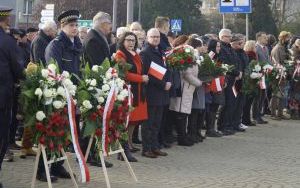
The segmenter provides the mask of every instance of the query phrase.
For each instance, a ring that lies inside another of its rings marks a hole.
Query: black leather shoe
[[[45,172],[41,173],[38,173],[37,176],[37,180],[44,182],[47,182],[47,177]],[[53,182],[53,183],[57,181],[58,179],[56,176],[50,175],[51,182]],[[1,185],[0,187],[1,188]]]
[[[65,168],[62,166],[60,166],[54,169],[51,169],[51,173],[55,176],[59,178],[67,179],[71,179],[71,177],[69,173],[70,172],[67,172]]]
[[[209,137],[222,137],[222,134],[218,132],[214,131],[208,131],[207,133],[206,131],[206,136]]]
[[[184,139],[179,139],[178,141],[178,145],[181,146],[191,146],[195,144],[190,140],[186,138]]]
[[[221,131],[223,135],[224,136],[228,136],[236,134],[234,133],[236,132],[228,129],[223,129],[225,130],[221,130]]]
[[[93,160],[92,160],[88,162],[91,166],[102,167],[101,161]],[[105,164],[106,168],[110,168],[113,167],[113,164],[106,161],[105,160]]]
[[[134,157],[131,155],[130,156],[126,156],[128,161],[131,162],[138,162],[138,160]],[[122,154],[119,153],[117,159],[121,161],[124,161],[124,159],[122,155]]]
[[[257,119],[256,122],[256,124],[267,124],[269,122],[262,119]]]

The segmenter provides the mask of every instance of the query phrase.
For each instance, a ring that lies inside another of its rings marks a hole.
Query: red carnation
[[[180,64],[184,64],[185,61],[182,59],[180,60]]]
[[[58,136],[63,137],[65,133],[65,131],[64,130],[60,130],[58,133]]]

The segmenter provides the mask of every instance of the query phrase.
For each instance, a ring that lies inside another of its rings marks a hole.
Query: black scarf
[[[131,86],[131,90],[133,95],[133,107],[138,106],[139,100],[143,101],[144,103],[145,99],[145,91],[144,87],[145,87],[143,83],[141,85],[141,94],[139,97],[139,92],[138,83],[134,82],[129,82]],[[127,71],[131,72],[129,73],[133,73],[137,74],[137,68],[133,60],[133,57],[131,53],[129,52],[124,48],[121,47],[118,49],[124,53],[126,57],[126,61],[131,65],[131,69]],[[143,64],[141,64],[142,68],[143,71]],[[139,98],[140,96],[140,100]]]

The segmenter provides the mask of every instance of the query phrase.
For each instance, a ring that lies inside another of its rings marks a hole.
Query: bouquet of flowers
[[[269,80],[270,88],[271,86],[273,92],[275,93],[279,91],[281,92],[280,90],[280,86],[285,83],[285,80],[287,77],[288,72],[286,71],[288,70],[285,66],[278,64],[274,66],[272,70],[268,71],[267,78],[268,82]]]
[[[185,46],[179,46],[167,52],[166,61],[169,67],[179,71],[185,70],[189,67],[192,67],[196,62],[199,63],[201,62],[199,61],[201,60],[197,59],[197,50],[196,50],[192,47],[188,45],[183,45]]]
[[[243,81],[244,82],[243,85],[242,91],[246,94],[258,94],[259,88],[262,89],[266,89],[266,84],[265,75],[270,73],[273,69],[274,68],[270,65],[264,62],[261,62],[253,60],[254,61],[251,61],[249,65],[249,69],[246,74]]]
[[[33,140],[35,144],[41,144],[45,146],[46,150],[50,153],[52,157],[58,157],[62,148],[66,148],[70,142],[70,132],[66,97],[66,92],[69,92],[70,95],[74,96],[77,88],[70,79],[70,75],[67,71],[63,71],[60,75],[58,67],[54,62],[45,68],[41,65],[30,63],[26,70],[26,80],[21,83],[21,92],[20,101],[23,105],[23,110],[26,126],[31,126],[33,130],[34,134]]]
[[[118,145],[118,141],[123,142],[127,141],[128,136],[126,131],[127,121],[130,109],[129,96],[129,90],[124,80],[118,77],[119,68],[116,66],[110,68],[110,62],[106,59],[101,66],[94,65],[91,70],[88,65],[85,68],[82,72],[83,77],[78,88],[78,101],[84,125],[84,135],[89,136],[96,135],[96,150],[101,150],[106,152],[109,147],[114,148]]]

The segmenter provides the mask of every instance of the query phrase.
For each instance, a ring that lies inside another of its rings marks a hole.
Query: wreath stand
[[[127,165],[129,171],[131,175],[135,182],[137,182],[138,181],[136,176],[125,154],[124,150],[121,145],[119,141],[117,141],[119,146],[119,148],[118,149],[113,151],[111,147],[110,150],[108,153],[108,155],[119,154],[120,152],[122,156]],[[101,159],[102,168],[106,183],[107,187],[107,188],[111,188],[111,187],[107,171],[107,167],[106,169],[104,158],[105,156],[102,150],[100,152],[99,150],[100,161]],[[91,147],[93,142],[93,140],[95,137],[93,134],[90,138],[88,146],[85,157],[86,162],[88,157],[88,156],[90,152]]]
[[[48,188],[52,188],[52,184],[50,176],[49,165],[59,161],[63,161],[65,160],[67,164],[67,169],[70,175],[75,188],[78,188],[78,186],[72,170],[66,154],[64,150],[65,149],[61,149],[62,157],[55,159],[50,159],[49,162],[47,158],[45,146],[39,144],[35,162],[34,171],[32,179],[31,188],[35,188],[35,184],[36,180],[38,166],[41,154],[42,154],[43,158],[44,165],[47,179],[48,187]]]

